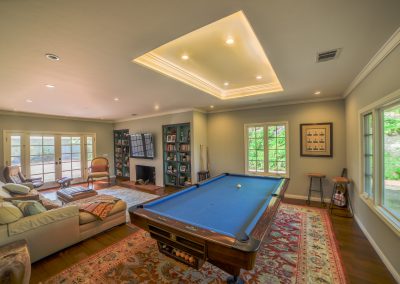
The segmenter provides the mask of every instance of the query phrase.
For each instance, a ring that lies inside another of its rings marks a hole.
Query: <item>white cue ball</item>
[[[237,184],[236,186],[239,190],[242,186],[241,184]]]

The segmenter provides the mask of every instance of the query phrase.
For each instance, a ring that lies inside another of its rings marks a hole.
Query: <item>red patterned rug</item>
[[[346,283],[346,279],[329,217],[327,210],[294,205],[282,204],[275,219],[270,236],[265,240],[258,254],[255,268],[251,271],[242,271],[241,275],[246,283],[314,283]],[[117,243],[63,271],[44,283],[175,283],[225,283],[227,274],[212,265],[207,263],[198,271],[175,261],[159,253],[156,242],[143,230],[139,230]]]

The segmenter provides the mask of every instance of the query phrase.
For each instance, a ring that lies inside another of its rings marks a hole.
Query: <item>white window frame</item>
[[[387,96],[361,109],[358,117],[359,121],[358,125],[359,129],[359,140],[361,145],[359,155],[359,193],[360,197],[379,218],[386,224],[400,237],[400,218],[396,217],[382,205],[382,200],[384,188],[384,167],[383,163],[384,159],[383,148],[384,139],[382,123],[382,119],[383,111],[400,103],[400,89]],[[372,113],[373,127],[373,141],[374,145],[373,149],[374,161],[372,193],[371,196],[365,193],[364,174],[364,123],[363,116],[369,113]]]
[[[289,172],[290,167],[289,158],[289,125],[288,121],[277,121],[279,122],[274,122],[252,123],[244,124],[244,142],[245,152],[244,150],[245,156],[245,172],[247,175],[264,176],[289,177]],[[269,164],[268,155],[268,126],[276,126],[278,125],[285,125],[286,135],[285,134],[286,158],[286,172],[285,174],[269,172],[268,169],[268,162]],[[264,129],[264,172],[259,172],[249,171],[248,168],[248,128],[251,127],[258,127],[263,125]]]
[[[29,139],[30,135],[36,135],[63,136],[81,136],[81,150],[82,172],[82,178],[77,181],[83,181],[87,179],[88,172],[87,157],[87,137],[89,136],[93,137],[93,157],[96,157],[96,133],[82,132],[70,132],[48,131],[32,131],[10,130],[3,130],[3,152],[4,154],[3,159],[4,165],[8,165],[9,161],[11,146],[10,141],[6,140],[12,135],[21,135],[21,169],[24,174],[28,177],[30,177],[30,170],[28,162],[29,152],[29,147],[25,146],[29,144]],[[49,186],[57,185],[54,183],[49,183]]]

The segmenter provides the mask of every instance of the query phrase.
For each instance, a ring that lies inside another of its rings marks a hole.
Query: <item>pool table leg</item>
[[[244,280],[242,278],[241,279],[239,275],[235,275],[233,276],[229,276],[227,279],[227,283],[230,284],[244,284]]]

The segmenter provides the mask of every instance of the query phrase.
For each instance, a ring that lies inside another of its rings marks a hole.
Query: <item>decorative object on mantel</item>
[[[300,152],[301,156],[316,157],[333,157],[333,123],[329,122],[327,123],[320,123],[300,124]]]

